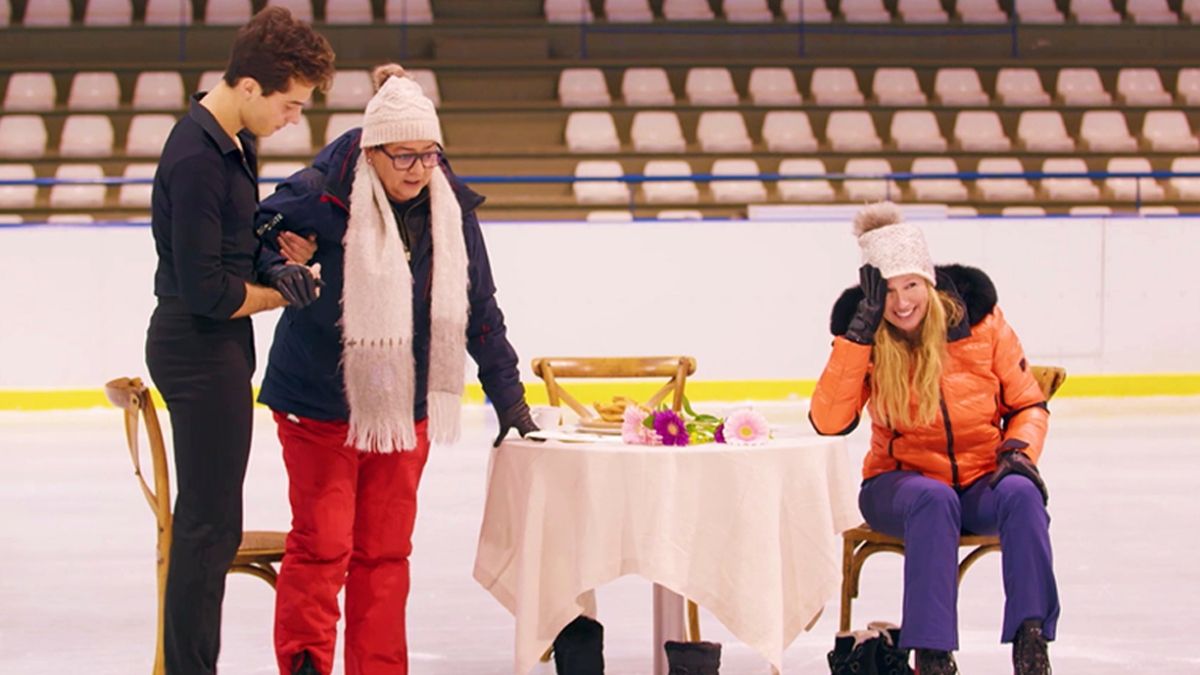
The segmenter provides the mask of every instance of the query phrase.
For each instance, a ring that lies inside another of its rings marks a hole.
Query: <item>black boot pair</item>
[[[595,620],[585,616],[579,616],[559,632],[553,643],[553,651],[557,675],[604,675],[603,643],[603,626]]]
[[[313,663],[311,657],[308,652],[304,652],[293,661],[298,663],[293,670],[293,675],[320,675]]]
[[[721,644],[712,642],[685,642],[667,641],[664,645],[668,661],[669,668],[668,675],[719,675]]]
[[[956,663],[951,652],[938,650],[922,649],[916,649],[916,674],[921,675],[957,675],[958,671]]]
[[[1042,631],[1041,620],[1026,620],[1018,630],[1013,643],[1013,662],[1015,675],[1051,675],[1051,669],[1048,657],[1048,642]]]
[[[827,656],[832,675],[912,675],[913,671],[909,666],[909,650],[899,648],[900,629],[893,624],[882,622],[872,622],[865,631],[839,632],[835,638],[835,647]]]

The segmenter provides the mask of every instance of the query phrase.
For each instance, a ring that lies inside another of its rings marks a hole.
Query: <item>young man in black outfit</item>
[[[176,124],[162,151],[152,191],[152,230],[159,261],[153,284],[158,301],[147,332],[146,357],[152,379],[167,403],[173,430],[177,488],[165,605],[164,636],[165,667],[168,675],[210,675],[216,672],[225,575],[240,543],[242,531],[242,488],[251,442],[252,403],[251,378],[256,364],[250,314],[287,305],[302,306],[313,301],[319,291],[312,271],[261,249],[254,231],[257,190],[256,137],[266,136],[299,119],[302,106],[315,88],[325,89],[332,76],[334,55],[328,41],[283,8],[269,6],[238,32],[224,78],[212,91],[194,96],[188,113]]]

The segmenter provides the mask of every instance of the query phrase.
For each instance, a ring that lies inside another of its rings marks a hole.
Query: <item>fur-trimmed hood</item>
[[[969,333],[969,329],[977,324],[992,312],[997,302],[997,292],[990,278],[980,269],[962,265],[936,266],[937,288],[960,300],[966,309],[965,325],[961,324],[950,331],[949,339],[959,339]],[[856,285],[845,290],[834,304],[829,327],[834,336],[844,335],[863,295],[861,287]]]

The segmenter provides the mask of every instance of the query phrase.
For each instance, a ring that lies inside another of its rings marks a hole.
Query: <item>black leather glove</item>
[[[1007,476],[1015,474],[1026,477],[1036,485],[1042,495],[1044,504],[1048,504],[1048,491],[1035,464],[1023,451],[1029,445],[1023,441],[1016,439],[1006,439],[997,450],[997,467],[988,483],[990,488],[994,488],[1001,480]]]
[[[860,284],[864,297],[860,300],[855,314],[852,318],[844,335],[847,340],[863,345],[872,345],[876,331],[882,321],[887,294],[887,283],[878,269],[868,263],[860,267]]]
[[[267,285],[279,291],[292,308],[303,308],[317,299],[317,289],[321,284],[304,265],[284,264],[272,267],[262,274]]]
[[[496,409],[499,423],[499,433],[494,443],[494,447],[498,447],[511,429],[516,429],[522,438],[531,432],[539,430],[532,418],[527,402],[522,398],[504,410]]]

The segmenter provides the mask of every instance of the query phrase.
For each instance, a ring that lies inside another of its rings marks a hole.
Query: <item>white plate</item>
[[[551,440],[572,443],[622,443],[622,438],[618,435],[597,434],[593,433],[553,430],[540,430],[525,434],[525,439],[544,440]]]

